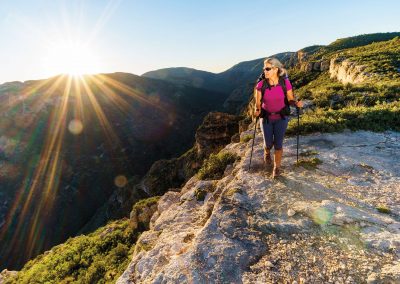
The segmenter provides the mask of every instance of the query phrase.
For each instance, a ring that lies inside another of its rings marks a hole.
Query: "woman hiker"
[[[289,104],[300,108],[304,105],[301,101],[295,101],[291,83],[287,77],[287,72],[280,61],[275,58],[268,58],[264,60],[264,66],[263,73],[265,78],[258,83],[255,88],[255,115],[261,117],[260,121],[260,125],[264,140],[264,161],[267,166],[272,166],[272,162],[270,154],[270,150],[274,147],[274,162],[272,178],[278,177],[281,173],[281,162],[283,150],[283,143],[284,135],[288,125],[288,114],[285,110]],[[287,100],[285,104],[285,93],[284,88],[286,89]],[[266,90],[262,97],[262,90]],[[282,84],[286,84],[283,89]]]

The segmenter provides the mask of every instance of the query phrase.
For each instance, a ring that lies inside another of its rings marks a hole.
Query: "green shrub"
[[[156,204],[161,197],[162,196],[154,196],[149,198],[143,199],[142,199],[137,202],[133,205],[133,210],[137,210],[138,212],[142,211],[142,209],[146,207],[150,207],[154,204]]]
[[[222,176],[224,172],[227,165],[233,163],[237,160],[241,158],[236,155],[236,154],[228,152],[220,152],[217,154],[211,154],[208,159],[205,160],[201,169],[199,170],[198,175],[199,179],[220,179]]]
[[[299,156],[306,157],[312,156],[314,155],[318,155],[318,152],[314,150],[310,150],[306,151],[299,153]]]
[[[227,197],[231,197],[236,193],[243,194],[243,190],[242,188],[234,187],[226,191],[225,196]]]
[[[391,210],[385,206],[383,205],[379,205],[381,206],[377,206],[376,208],[378,212],[386,214],[391,214]]]
[[[289,122],[289,126],[287,132],[288,135],[296,134],[298,130],[302,134],[317,132],[338,132],[345,129],[358,130],[382,131],[389,130],[400,131],[400,101],[395,102],[379,104],[372,107],[358,106],[351,106],[338,110],[329,109],[327,110],[319,108],[314,111],[307,112],[302,115],[300,121],[300,127],[297,126],[297,120],[293,119]]]
[[[8,279],[6,283],[115,283],[116,279],[122,274],[129,262],[133,247],[140,233],[131,229],[129,225],[129,220],[127,218],[112,222],[88,235],[83,235],[68,239],[65,243],[59,245],[54,247],[49,251],[28,262],[13,278]]]
[[[204,189],[200,188],[197,188],[195,191],[195,196],[197,201],[204,201],[206,194],[207,196],[208,191]]]
[[[241,142],[242,142],[246,143],[252,139],[253,139],[253,135],[249,134],[246,135],[241,138]]]
[[[310,170],[313,169],[317,168],[318,165],[322,164],[322,161],[320,159],[313,157],[315,158],[307,159],[300,159],[296,164],[297,166],[301,166],[305,168]]]

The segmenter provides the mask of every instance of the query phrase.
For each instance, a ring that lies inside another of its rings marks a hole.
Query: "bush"
[[[249,134],[246,135],[241,138],[241,142],[242,142],[246,143],[252,139],[253,139],[253,135]]]
[[[112,222],[88,235],[83,235],[69,239],[63,244],[54,247],[49,251],[28,262],[15,276],[4,283],[115,283],[116,279],[122,274],[129,262],[131,253],[139,233],[128,226],[129,219],[123,219]]]
[[[317,168],[318,165],[322,164],[322,161],[320,159],[313,157],[315,158],[307,159],[300,159],[296,164],[297,166],[301,166],[305,168],[310,170],[313,169]]]
[[[302,114],[300,121],[300,129],[297,125],[297,120],[293,119],[289,122],[289,126],[287,132],[288,135],[296,134],[298,130],[302,134],[317,132],[338,132],[345,129],[358,130],[382,131],[389,130],[400,131],[400,101],[396,101],[398,102],[379,104],[373,107],[357,106],[351,106],[338,110],[334,110],[330,109],[326,110],[321,108]]]
[[[146,207],[150,207],[154,204],[156,204],[161,197],[162,196],[156,196],[152,197],[140,200],[133,205],[133,210],[140,212]]]
[[[220,179],[222,176],[224,172],[227,165],[233,163],[237,160],[241,158],[237,156],[238,155],[228,152],[221,152],[217,154],[211,154],[208,159],[205,160],[202,167],[199,171],[198,174],[199,179]]]
[[[381,206],[376,207],[377,211],[381,213],[387,214],[391,214],[391,210],[385,206],[383,205],[379,205]]]

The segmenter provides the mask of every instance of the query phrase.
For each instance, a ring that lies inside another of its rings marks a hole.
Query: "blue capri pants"
[[[263,135],[264,141],[264,147],[271,149],[273,145],[276,151],[282,149],[283,145],[284,134],[285,134],[288,124],[288,117],[285,116],[283,119],[273,120],[269,119],[269,123],[267,123],[267,119],[261,118],[260,121],[260,127]]]

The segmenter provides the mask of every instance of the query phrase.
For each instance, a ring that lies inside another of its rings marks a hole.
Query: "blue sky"
[[[316,1],[312,0],[296,1],[228,0],[179,1],[175,0],[126,0],[110,1],[100,0],[82,1],[38,0],[34,1],[10,0],[0,0],[0,82],[46,78],[62,71],[71,59],[60,48],[72,42],[83,57],[79,57],[80,63],[86,65],[88,72],[128,72],[140,75],[145,72],[162,68],[184,66],[214,72],[221,72],[240,62],[268,56],[285,51],[295,51],[314,44],[328,44],[339,38],[369,33],[400,31],[400,0],[383,0],[379,1],[361,0]]]

